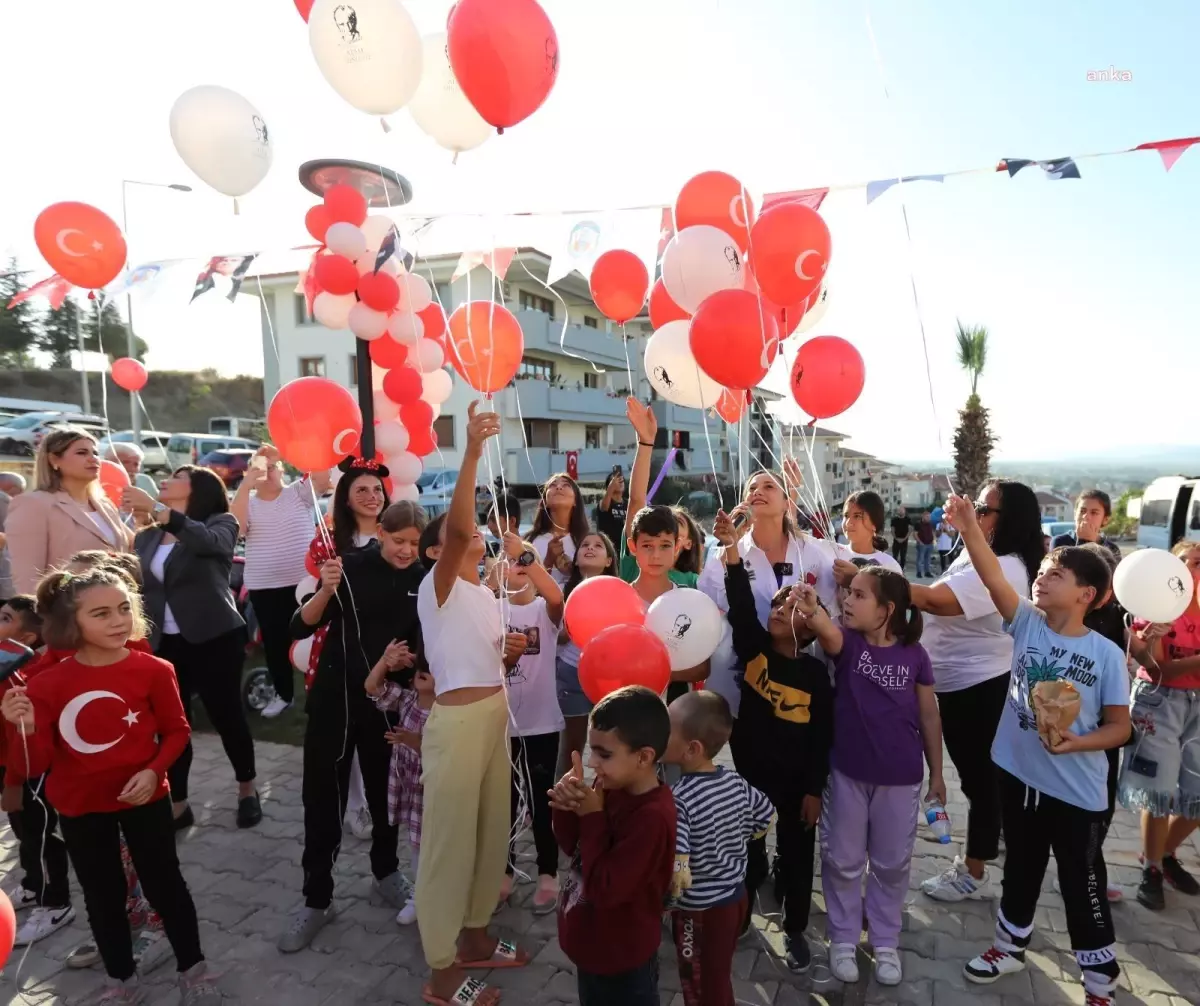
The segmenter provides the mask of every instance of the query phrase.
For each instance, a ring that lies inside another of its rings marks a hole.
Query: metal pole
[[[356,346],[356,369],[359,401],[363,424],[360,452],[362,457],[369,460],[375,457],[374,411],[373,405],[372,364],[369,352],[369,345],[366,340],[355,338]]]
[[[82,319],[82,312],[76,304],[76,330],[78,349],[80,356],[82,403],[82,409],[85,414],[91,414],[90,388],[89,387]]]

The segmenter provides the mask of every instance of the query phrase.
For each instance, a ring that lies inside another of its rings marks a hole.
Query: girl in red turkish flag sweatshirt
[[[185,747],[190,733],[170,663],[127,647],[131,638],[144,635],[139,598],[129,590],[128,580],[111,569],[100,567],[81,574],[50,573],[38,587],[38,607],[48,648],[77,652],[43,671],[25,688],[11,688],[0,703],[0,713],[26,738],[31,776],[48,770],[47,793],[60,815],[60,827],[85,898],[92,933],[113,987],[112,1003],[135,1002],[139,998],[130,931],[125,910],[126,886],[119,845],[123,832],[147,899],[160,914],[177,961],[184,998],[192,1006],[216,1006],[222,998],[207,976],[200,945],[196,912],[177,860],[166,772]]]

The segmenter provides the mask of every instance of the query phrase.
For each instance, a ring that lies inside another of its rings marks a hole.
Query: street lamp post
[[[127,217],[127,188],[131,185],[168,189],[179,192],[192,192],[191,186],[177,183],[162,183],[122,179],[122,229],[127,242],[129,237]],[[130,400],[130,409],[131,427],[134,437],[134,442],[140,445],[141,435],[141,413],[138,403],[138,393],[132,390],[129,394]],[[127,289],[126,293],[127,307],[127,357],[135,358],[135,338],[133,325],[132,302],[131,294]],[[97,320],[98,334],[100,321]]]

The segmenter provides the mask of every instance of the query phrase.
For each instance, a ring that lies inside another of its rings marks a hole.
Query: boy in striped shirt
[[[745,887],[748,840],[766,833],[775,811],[768,798],[732,770],[716,766],[713,761],[728,741],[734,723],[727,700],[713,691],[694,691],[675,699],[668,708],[672,728],[664,761],[681,767],[683,774],[672,788],[677,810],[676,863],[672,925],[685,1006],[733,1006],[735,1001],[731,981],[732,958],[750,908]]]

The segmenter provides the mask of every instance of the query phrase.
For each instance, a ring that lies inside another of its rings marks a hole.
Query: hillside
[[[246,376],[222,378],[212,371],[195,372],[152,372],[148,383],[141,395],[147,417],[143,422],[144,427],[170,432],[205,432],[209,417],[221,415],[255,418],[264,416],[263,378]],[[6,370],[0,373],[0,396],[76,403],[81,404],[80,372],[71,370],[36,370]],[[130,426],[129,395],[107,380],[107,414],[112,429],[124,429]],[[104,414],[100,373],[91,373],[89,382],[92,412]]]

